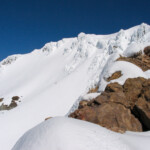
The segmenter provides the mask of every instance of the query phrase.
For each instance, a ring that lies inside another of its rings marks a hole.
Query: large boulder
[[[150,130],[150,103],[145,100],[145,99],[141,97],[142,98],[139,98],[137,102],[136,103],[136,104],[133,109],[134,110],[132,110],[135,115],[140,121],[142,123],[144,131],[145,130]]]
[[[106,93],[108,92],[103,92],[100,96],[96,97],[92,102],[93,102],[100,105],[100,104],[105,103],[112,102],[124,105],[126,107],[130,107],[130,105],[129,101],[126,100],[126,97],[123,91],[119,91],[117,92],[112,92]]]
[[[81,109],[77,110],[69,116],[78,119],[84,120],[98,124],[109,129],[113,131],[121,132],[122,133],[126,131],[126,130],[131,131],[142,131],[142,126],[138,120],[132,115],[130,109],[128,109],[122,105],[120,104],[110,102],[108,103],[104,103],[100,105],[98,105],[94,107],[87,106]]]
[[[107,85],[105,91],[108,92],[114,92],[123,91],[123,89],[122,85],[121,85],[116,82],[112,83],[111,83]]]
[[[89,101],[81,101],[79,104],[79,108],[69,116],[71,117],[95,123],[114,131],[121,132],[121,133],[127,131],[145,131],[150,130],[150,79],[147,79],[140,77],[137,78],[130,79],[132,78],[130,78],[125,81],[124,85],[119,85],[117,82],[108,84],[104,92],[103,91],[100,95],[93,99]]]
[[[143,84],[143,95],[147,101],[150,101],[150,79],[146,80]]]
[[[96,108],[97,114],[99,114],[97,118],[98,122],[98,124],[102,126],[112,130],[115,131],[121,131],[123,132],[128,130],[129,131],[142,131],[142,127],[140,123],[131,113],[130,109],[128,109],[122,105],[121,104],[113,103],[105,103]]]
[[[15,101],[17,101],[21,98],[18,96],[13,96],[10,104],[8,105],[7,105],[3,103],[0,105],[0,111],[9,110],[13,109],[13,108],[17,107],[17,102]],[[2,102],[4,98],[0,98],[0,102]]]
[[[147,80],[145,78],[139,77],[137,78],[135,78],[131,79],[133,78],[128,78],[125,82],[123,86],[124,92],[128,101],[130,102],[131,106],[135,106],[134,105],[137,100],[139,96],[140,97],[143,87],[143,83]]]

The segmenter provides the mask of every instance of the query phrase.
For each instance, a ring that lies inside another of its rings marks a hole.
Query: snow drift
[[[18,141],[12,150],[50,150],[48,149],[55,150],[59,149],[64,150],[98,150],[134,150],[132,149],[139,150],[149,150],[149,145],[150,133],[143,134],[143,135],[139,133],[132,133],[128,132],[124,135],[110,131],[98,125],[94,124],[88,122],[70,118],[60,117],[55,117],[40,124],[34,128],[25,133],[23,137]]]

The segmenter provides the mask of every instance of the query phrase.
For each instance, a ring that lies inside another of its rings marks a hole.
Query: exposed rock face
[[[16,107],[17,107],[17,105],[16,101],[17,101],[21,98],[18,96],[14,96],[13,98],[12,96],[12,100],[10,104],[11,105],[6,105],[2,103],[2,105],[0,105],[0,111],[5,110],[10,110]],[[2,98],[2,100],[3,100],[3,99]]]
[[[124,92],[128,101],[129,101],[131,106],[134,106],[136,101],[138,100],[138,96],[139,98],[143,88],[143,83],[147,80],[141,77],[137,77],[139,78],[130,79],[132,78],[127,79],[124,84],[123,87]]]
[[[107,92],[112,92],[123,91],[123,87],[119,84],[117,82],[113,82],[115,83],[108,84],[105,90]]]
[[[120,78],[122,76],[121,71],[117,71],[110,76],[112,77],[107,78],[107,80],[108,82],[112,80]]]
[[[46,121],[52,118],[53,117],[49,117],[45,118],[45,120]]]
[[[79,105],[79,109],[72,113],[70,116],[71,117],[75,118],[92,122],[117,132],[121,132],[122,133],[128,130],[129,131],[143,131],[150,130],[150,79],[145,79],[141,77],[137,77],[139,78],[134,78],[132,79],[130,78],[126,80],[123,86],[118,84],[119,83],[112,83],[108,84],[104,92],[100,95],[94,99],[89,101],[81,101]]]
[[[150,56],[150,46],[148,46],[144,49],[144,53],[148,56]]]
[[[3,110],[10,110],[16,107],[17,105],[18,104],[14,101],[13,101],[9,104],[11,105],[7,105],[3,104],[0,106],[0,111]]]
[[[3,100],[3,98],[0,98],[0,102],[4,101]]]
[[[79,106],[79,108],[82,108],[88,105],[88,101],[86,100],[82,100],[84,101],[80,101]]]
[[[127,61],[132,63],[136,65],[142,69],[144,71],[148,71],[146,70],[150,69],[150,46],[146,47],[144,50],[144,54],[142,54],[142,52],[137,53],[130,57],[122,57],[122,56],[116,60],[123,61]]]
[[[13,95],[12,100],[15,101],[19,100],[19,96],[14,96]]]
[[[114,131],[121,132],[125,132],[126,130],[135,131],[142,131],[142,127],[140,123],[131,113],[130,109],[128,109],[125,107],[123,105],[111,102],[107,102],[109,103],[102,103],[101,105],[90,107],[92,106],[86,106],[81,109],[79,109],[69,116],[79,119],[84,120],[95,123],[112,130]]]
[[[90,89],[88,93],[94,93],[98,91],[99,87],[100,86],[96,86],[95,88]]]

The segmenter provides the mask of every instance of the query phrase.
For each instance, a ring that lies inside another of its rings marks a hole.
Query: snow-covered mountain
[[[146,24],[142,24],[127,30],[121,30],[117,33],[109,35],[95,35],[80,33],[77,37],[73,38],[63,39],[57,42],[51,42],[46,44],[43,48],[34,50],[33,52],[23,55],[16,55],[10,56],[1,62],[0,63],[0,98],[2,98],[0,105],[10,105],[12,101],[12,97],[17,96],[21,98],[16,102],[18,106],[10,110],[0,110],[0,150],[10,150],[21,136],[27,131],[43,121],[47,117],[64,116],[73,111],[77,106],[79,101],[89,90],[99,84],[99,91],[103,91],[108,83],[105,78],[109,76],[119,68],[124,74],[121,78],[115,80],[121,84],[123,84],[126,79],[130,77],[136,77],[141,76],[146,78],[150,78],[150,72],[149,71],[144,72],[136,66],[128,62],[114,62],[120,55],[125,56],[130,56],[137,52],[144,49],[144,47],[150,45],[150,26]],[[52,147],[54,150],[58,148]],[[18,148],[14,150],[22,150]]]

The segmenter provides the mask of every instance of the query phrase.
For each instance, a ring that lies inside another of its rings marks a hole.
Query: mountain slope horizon
[[[42,122],[45,118],[49,116],[53,117],[58,116],[67,116],[68,113],[73,111],[77,107],[80,100],[89,90],[99,85],[99,92],[103,91],[108,83],[104,79],[106,75],[109,75],[114,72],[109,71],[110,67],[119,56],[130,56],[150,45],[150,26],[144,23],[142,24],[127,30],[121,30],[116,33],[108,35],[99,35],[80,33],[76,38],[66,38],[56,42],[47,43],[42,49],[36,49],[30,53],[22,55],[13,55],[8,57],[0,62],[0,97],[3,101],[0,101],[0,106],[5,105],[9,106],[11,104],[13,96],[19,96],[19,101],[14,102],[18,105],[10,110],[6,110],[2,109],[0,112],[0,127],[2,130],[0,137],[0,145],[3,150],[10,150],[22,134],[36,125]],[[127,64],[124,67],[130,66],[131,73],[125,76],[122,80],[119,81],[122,85],[126,78],[138,76],[149,78],[149,72],[144,72],[135,66]]]

